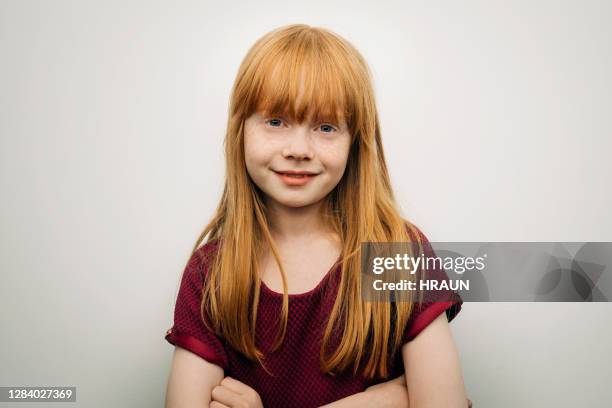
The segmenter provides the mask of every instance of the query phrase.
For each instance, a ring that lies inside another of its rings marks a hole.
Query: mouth
[[[299,186],[307,184],[311,179],[318,175],[318,173],[311,172],[305,171],[294,171],[290,170],[284,171],[279,171],[273,170],[281,179],[285,184],[292,186]]]
[[[315,176],[319,173],[317,173],[306,171],[296,171],[290,170],[284,171],[280,171],[272,170],[276,173],[280,175],[284,175],[288,177],[297,178],[310,177]]]

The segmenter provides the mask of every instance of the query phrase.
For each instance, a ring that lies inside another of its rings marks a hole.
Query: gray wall
[[[607,1],[532,1],[392,2],[268,2],[264,5],[217,2],[33,1],[0,1],[0,217],[1,323],[0,385],[77,385],[78,407],[162,406],[172,347],[162,339],[170,326],[180,273],[195,239],[217,203],[223,175],[222,144],[229,91],[240,61],[255,39],[276,26],[298,22],[328,27],[349,39],[361,50],[373,70],[386,152],[396,191],[406,216],[418,224],[432,241],[612,241],[610,138],[612,6]],[[477,407],[602,407],[611,405],[612,303],[468,303],[451,325],[461,356],[467,388]]]

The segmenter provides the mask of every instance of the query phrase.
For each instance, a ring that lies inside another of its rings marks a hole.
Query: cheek
[[[261,140],[261,138],[246,137],[245,134],[244,149],[246,166],[250,173],[255,170],[257,166],[265,165],[269,160],[271,156],[270,151],[268,144]]]
[[[319,156],[326,169],[337,178],[341,177],[345,169],[347,162],[349,151],[349,145],[348,141],[343,141],[340,143],[336,143],[332,145],[329,145],[322,149]]]
[[[245,135],[244,144],[244,156],[245,164],[248,172],[252,177],[252,173],[255,162],[256,153],[253,148],[253,145]]]
[[[244,155],[244,159],[247,173],[255,183],[260,183],[260,178],[259,174],[261,173],[260,169],[262,164],[262,160],[261,153],[258,149],[256,144],[252,143],[248,143],[245,138]]]

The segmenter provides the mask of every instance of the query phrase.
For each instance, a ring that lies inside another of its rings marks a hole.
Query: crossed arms
[[[415,338],[403,346],[401,351],[405,370],[408,374],[368,388],[364,391],[326,405],[323,408],[396,407],[421,408],[460,408],[471,407],[471,403],[466,396],[458,354],[448,324],[446,316],[443,312]],[[255,390],[233,378],[224,376],[223,369],[180,347],[175,347],[166,393],[165,408],[263,408],[260,397]]]

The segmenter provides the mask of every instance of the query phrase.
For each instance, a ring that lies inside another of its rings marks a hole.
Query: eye
[[[266,124],[270,124],[273,127],[280,127],[282,124],[282,119],[277,118],[273,118],[266,121],[265,122]]]
[[[325,133],[331,133],[336,131],[338,130],[334,127],[328,124],[321,124],[320,126],[321,130]]]

